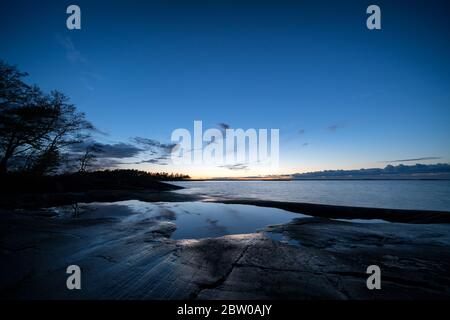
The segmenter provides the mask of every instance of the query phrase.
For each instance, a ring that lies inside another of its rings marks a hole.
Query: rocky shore
[[[322,217],[306,217],[302,215],[288,223],[270,226],[247,234],[234,234],[213,238],[174,240],[172,236],[177,228],[177,216],[164,207],[164,202],[158,202],[158,215],[151,216],[126,210],[115,210],[114,214],[105,214],[100,211],[81,212],[74,217],[61,217],[50,214],[52,210],[0,210],[2,274],[0,280],[1,299],[418,299],[449,299],[450,293],[450,224],[441,223],[413,224],[372,221],[344,221]],[[66,286],[66,267],[73,264],[80,266],[82,273],[82,290],[68,290]],[[366,267],[374,264],[381,268],[382,290],[368,290],[366,284]],[[183,201],[178,204],[183,209]]]
[[[183,194],[167,191],[161,191],[153,189],[132,190],[126,189],[122,190],[92,190],[76,192],[46,193],[33,193],[3,194],[0,195],[0,208],[12,210],[17,209],[36,209],[67,205],[75,205],[79,203],[106,202],[112,202],[128,200],[137,200],[149,202],[155,202],[162,201],[166,202],[187,201],[192,201],[199,200],[200,196]]]

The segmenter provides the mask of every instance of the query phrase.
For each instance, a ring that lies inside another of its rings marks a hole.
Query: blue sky
[[[29,81],[47,90],[57,89],[69,95],[71,99],[105,135],[97,137],[105,143],[129,142],[132,137],[145,137],[168,143],[173,129],[192,128],[194,120],[202,120],[206,128],[225,122],[234,128],[280,128],[280,174],[339,168],[382,167],[390,160],[430,157],[441,158],[414,162],[450,162],[450,37],[449,4],[445,1],[137,1],[85,1],[15,1],[2,1],[0,15],[0,58],[30,73]],[[184,172],[195,176],[248,175],[252,172],[222,169],[211,171],[188,167],[178,168],[170,165],[142,164],[141,169]],[[80,5],[82,14],[82,30],[69,31],[66,27],[66,7],[71,4]],[[371,4],[379,4],[382,14],[382,30],[371,31],[366,28],[366,7]]]

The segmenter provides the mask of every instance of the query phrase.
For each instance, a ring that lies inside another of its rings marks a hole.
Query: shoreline
[[[380,208],[366,207],[346,206],[322,204],[272,201],[268,200],[240,199],[223,199],[212,201],[215,202],[229,204],[239,204],[275,208],[297,213],[323,218],[338,219],[382,219],[390,222],[422,224],[435,223],[439,223],[446,224],[450,223],[450,212],[442,211],[415,210]]]
[[[113,202],[129,200],[137,200],[147,202],[176,202],[195,201],[201,198],[195,195],[188,195],[176,193],[169,191],[162,191],[150,189],[145,190],[95,190],[79,192],[49,193],[37,194],[39,193],[9,194],[0,194],[0,209],[36,209],[80,203],[105,202]]]
[[[320,218],[339,219],[380,219],[390,222],[420,224],[428,224],[433,223],[450,224],[450,212],[445,211],[401,209],[366,207],[334,205],[310,203],[263,200],[243,198],[241,199],[219,198],[205,201],[215,203],[250,205],[261,207],[275,208]],[[95,190],[80,192],[46,193],[0,194],[0,209],[6,210],[23,209],[37,209],[81,203],[104,202],[115,202],[129,200],[136,200],[146,202],[179,202],[204,201],[204,195],[198,194],[184,194],[171,191],[164,191],[151,189],[145,190]]]

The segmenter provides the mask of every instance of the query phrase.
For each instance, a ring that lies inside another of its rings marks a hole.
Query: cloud
[[[248,165],[241,163],[239,164],[231,164],[219,166],[219,167],[226,168],[230,170],[246,170],[248,169]]]
[[[139,137],[135,137],[128,143],[121,142],[115,143],[104,143],[98,142],[93,139],[80,143],[75,144],[68,147],[68,156],[74,160],[83,155],[87,149],[91,148],[91,153],[95,155],[95,165],[91,165],[95,169],[102,169],[118,167],[122,165],[146,164],[145,163],[160,165],[168,165],[171,158],[171,152],[180,146],[178,144],[170,143],[162,143],[154,139]],[[133,158],[126,161],[120,159]]]
[[[391,163],[406,162],[419,161],[432,160],[436,160],[443,159],[440,157],[423,157],[419,158],[416,158],[402,159],[386,161],[382,161],[380,162],[387,163]]]
[[[109,158],[100,158],[91,164],[90,169],[98,170],[105,169],[116,168],[123,164],[125,164],[124,163],[115,159]]]
[[[221,131],[225,131],[225,130],[230,128],[230,125],[229,125],[225,123],[219,123],[218,126]]]
[[[417,178],[430,177],[432,178],[439,174],[448,178],[450,171],[450,164],[440,163],[436,164],[432,164],[428,165],[424,164],[406,165],[401,164],[396,166],[388,165],[384,168],[366,168],[354,170],[330,170],[302,173],[297,173],[290,176],[294,179],[343,179],[341,178],[350,179],[363,179],[378,178],[382,177],[387,178],[404,178],[413,177]]]
[[[103,77],[99,74],[94,72],[90,72],[84,71],[82,73],[81,71],[80,81],[82,82],[86,89],[91,90],[89,91],[94,91],[95,87],[91,85],[91,83],[99,81],[103,79]]]
[[[168,165],[171,158],[171,152],[180,146],[178,144],[170,143],[162,143],[154,139],[139,137],[131,138],[131,143],[117,142],[119,143],[101,143],[94,140],[87,141],[69,146],[70,156],[75,158],[80,156],[85,153],[88,148],[95,148],[95,150],[91,150],[97,160],[95,165],[97,169],[102,168],[107,168],[116,167],[120,165],[125,165],[142,164],[147,163],[161,165]],[[125,158],[135,158],[124,162],[119,160]]]
[[[168,165],[168,161],[170,158],[170,157],[166,155],[164,156],[160,156],[158,157],[145,160],[143,160],[133,163],[134,164],[142,164],[147,163],[161,165]]]
[[[226,130],[230,128],[230,127],[228,124],[224,123],[218,123],[217,125],[218,129],[221,133],[222,134],[222,138],[221,141],[226,135]],[[206,146],[208,146],[212,144],[216,143],[216,136],[212,136],[210,141],[206,142]],[[197,149],[192,148],[189,152],[196,150]],[[202,149],[201,147],[200,149]]]
[[[90,85],[88,81],[84,77],[80,77],[81,82],[82,82],[86,89],[91,90],[89,91],[94,91],[94,87]]]
[[[67,60],[72,63],[76,63],[87,64],[87,60],[86,59],[75,46],[70,37],[63,37],[59,35],[58,34],[57,39],[60,45],[65,49],[66,55]]]
[[[66,58],[70,63],[75,64],[81,65],[84,70],[80,71],[79,78],[82,84],[87,90],[92,91],[96,88],[92,84],[103,79],[102,75],[98,73],[93,71],[87,60],[76,47],[71,38],[67,36],[65,37],[58,34],[56,37],[59,44],[65,51]]]
[[[337,124],[334,124],[329,126],[328,125],[327,129],[332,132],[336,132],[337,130],[342,128],[343,127]]]
[[[207,227],[212,231],[221,234],[227,233],[227,229],[225,226],[221,225],[218,223],[219,221],[215,219],[213,219],[207,218],[206,221],[207,222],[209,226]]]
[[[84,71],[80,73],[83,77],[92,79],[97,80],[102,80],[103,78],[103,76],[98,73],[89,71]]]
[[[124,143],[106,144],[93,141],[89,142],[85,142],[76,144],[70,146],[70,151],[78,153],[84,153],[88,147],[94,147],[100,150],[96,153],[96,158],[115,158],[117,159],[134,157],[140,154],[144,150],[135,146],[135,145]]]
[[[175,151],[179,148],[179,144],[173,143],[162,143],[154,139],[147,138],[141,137],[133,137],[132,141],[141,146],[148,152],[152,155],[157,155],[156,157],[149,159],[136,162],[136,164],[147,163],[162,165],[168,165],[168,161],[169,161],[171,157],[171,153]]]
[[[177,218],[177,214],[173,211],[165,208],[160,210],[158,215],[155,218],[159,220],[176,220]]]
[[[138,144],[149,150],[154,150],[156,149],[164,153],[169,153],[173,151],[178,145],[175,143],[161,143],[158,141],[153,139],[140,137],[136,137],[131,140]]]

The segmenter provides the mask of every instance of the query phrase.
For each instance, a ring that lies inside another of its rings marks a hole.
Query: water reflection
[[[130,223],[147,221],[170,222],[176,225],[171,236],[174,239],[194,239],[225,236],[224,235],[253,233],[270,225],[287,223],[295,218],[306,217],[300,214],[288,212],[280,209],[256,207],[257,206],[213,203],[197,202],[169,203],[148,203],[135,200],[110,203],[80,204],[77,219],[113,218],[125,223]],[[68,218],[73,209],[67,206],[63,207],[53,208],[60,218]]]
[[[277,241],[291,245],[296,246],[300,246],[300,242],[298,240],[290,238],[286,234],[282,233],[274,232],[263,232],[265,236],[266,236],[271,239]]]

